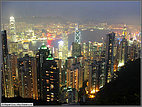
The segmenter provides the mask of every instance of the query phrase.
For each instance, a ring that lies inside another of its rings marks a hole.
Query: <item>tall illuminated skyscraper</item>
[[[49,56],[43,64],[44,69],[42,70],[43,74],[42,76],[43,82],[42,86],[43,88],[42,98],[44,98],[41,100],[46,100],[48,102],[58,102],[59,100],[59,69],[55,60],[49,55]]]
[[[74,42],[77,43],[81,43],[81,33],[79,29],[78,28],[78,24],[75,29],[75,35]]]
[[[119,60],[118,67],[124,66],[122,65],[126,64],[128,56],[128,44],[127,39],[123,38],[119,46],[119,57],[118,62]]]
[[[41,99],[43,91],[42,90],[43,87],[42,86],[43,82],[42,84],[42,74],[43,64],[48,56],[49,54],[49,49],[44,45],[42,45],[39,50],[37,54],[36,55],[37,70],[37,79],[38,87],[37,85],[38,89],[38,99]]]
[[[12,15],[10,18],[10,34],[11,40],[12,42],[16,42],[16,38],[15,25],[15,19]]]
[[[59,53],[58,51],[59,59],[61,59],[63,60],[63,52],[64,40],[63,42],[62,40],[58,42],[59,46],[58,44]]]
[[[9,48],[9,53],[11,54],[15,53],[14,54],[18,55],[18,44],[16,35],[15,26],[15,20],[13,16],[11,16],[10,19],[10,32],[9,36],[10,34]]]
[[[78,56],[82,55],[81,54],[81,43],[80,45],[81,41],[81,33],[78,28],[78,24],[75,29],[75,33],[74,42],[72,44],[72,55],[73,57]]]
[[[18,82],[18,74],[17,61],[17,55],[13,54],[10,54],[9,57],[10,61],[9,59],[10,65],[10,71],[12,71],[13,87],[14,87],[14,97],[18,96],[18,85],[19,87]]]
[[[85,57],[83,58],[87,59],[87,45],[88,44],[84,43],[82,45],[81,54]]]
[[[9,67],[10,67],[9,56],[8,52],[7,39],[7,35],[6,30],[5,30],[1,32],[1,37],[2,43],[1,41],[2,45],[2,92],[4,96],[8,98],[13,97],[14,97],[14,92],[13,83],[12,72]]]
[[[63,46],[63,52],[62,53],[63,57],[62,58],[64,63],[65,61],[68,56],[68,35],[66,31],[62,34],[62,39],[64,43]]]
[[[19,58],[18,61],[18,67],[19,83],[19,93],[21,97],[25,98],[29,98],[38,99],[37,86],[37,78],[36,65],[36,61],[34,57],[29,57],[29,56],[27,53],[23,58]]]
[[[105,78],[105,83],[109,83],[110,82],[113,75],[113,62],[114,64],[113,60],[114,58],[113,57],[113,53],[115,38],[115,33],[112,32],[112,33],[107,34],[106,37],[106,52],[105,56],[106,54],[105,59],[106,63]]]
[[[3,65],[2,60],[3,62],[2,53],[2,36],[0,36],[0,73],[2,70],[2,63]],[[2,91],[1,95],[2,93],[2,96],[4,96],[4,92],[3,89],[4,91],[3,86],[3,81],[2,81],[3,77],[2,75],[2,78],[0,80],[2,83],[1,87],[2,85],[1,89]],[[2,73],[1,72],[1,74],[2,74]]]
[[[126,39],[129,40],[130,38],[130,34],[128,34],[127,29],[126,23],[123,28],[123,32],[122,36]]]
[[[67,85],[66,83],[67,87],[71,86],[69,87],[75,88],[78,92],[80,87],[81,88],[83,84],[84,76],[84,71],[83,73],[84,67],[84,60],[83,56],[78,56],[80,57],[68,57],[67,62],[67,67],[66,71],[67,73],[66,77]]]
[[[49,48],[44,45],[42,45],[39,50],[39,51],[36,56],[37,62],[37,70],[38,86],[38,94],[39,99],[49,102],[58,102],[59,100],[59,94],[58,96],[59,92],[59,69],[56,62],[53,57],[49,49]]]
[[[63,81],[62,77],[63,77],[62,64],[62,60],[57,58],[54,58],[54,59],[57,64],[58,69],[59,67],[59,81],[60,87],[62,85]]]
[[[96,61],[95,59],[94,64],[93,62],[90,66],[89,78],[88,83],[88,87],[89,91],[94,90],[98,90],[100,86],[100,75],[102,70],[101,66],[102,68],[101,63],[103,62],[99,61]]]

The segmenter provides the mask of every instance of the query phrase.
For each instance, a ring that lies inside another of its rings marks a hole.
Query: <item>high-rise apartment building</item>
[[[93,62],[90,66],[89,78],[88,83],[88,90],[90,91],[95,90],[99,90],[100,86],[100,76],[102,69],[102,64],[101,66],[102,62],[100,61],[96,61],[95,59],[94,64]]]
[[[123,38],[121,42],[120,41],[119,49],[118,53],[119,53],[118,63],[118,67],[120,67],[124,65],[125,64],[126,64],[128,57],[128,44],[127,39]]]
[[[9,59],[10,65],[10,70],[12,73],[13,84],[14,92],[14,97],[17,97],[19,93],[18,90],[19,85],[18,82],[19,78],[18,80],[18,71],[17,64],[18,66],[17,59],[17,55],[15,54],[10,54],[9,57],[10,61]]]
[[[36,56],[37,62],[37,71],[38,87],[38,96],[39,94],[38,98],[40,99],[51,103],[52,102],[58,102],[59,100],[59,94],[58,96],[59,92],[59,69],[57,65],[57,63],[54,59],[49,49],[49,48],[44,45],[42,45],[39,50],[39,51]]]
[[[2,50],[2,93],[5,97],[10,98],[10,97],[14,97],[14,91],[13,84],[12,71],[10,69],[9,55],[8,52],[7,39],[7,35],[6,30],[5,30],[1,32],[1,36]]]
[[[76,57],[81,55],[81,45],[75,42],[73,42],[72,45],[72,56],[75,57],[76,55]]]
[[[24,98],[29,98],[38,99],[37,84],[37,76],[36,63],[36,59],[33,57],[29,57],[28,53],[27,55],[26,53],[25,57],[21,58],[18,59],[18,68],[19,84],[19,95]]]
[[[106,63],[105,70],[106,68],[105,73],[105,83],[109,83],[110,82],[112,77],[113,77],[113,68],[114,60],[113,53],[115,38],[115,33],[112,32],[112,33],[107,34],[106,37],[106,47],[105,62]]]
[[[66,74],[67,72],[66,76],[67,80],[66,78],[67,83],[67,87],[75,88],[78,92],[80,87],[81,88],[83,86],[84,76],[84,61],[83,56],[79,56],[75,58],[74,57],[70,58],[69,57],[67,61],[67,65]]]

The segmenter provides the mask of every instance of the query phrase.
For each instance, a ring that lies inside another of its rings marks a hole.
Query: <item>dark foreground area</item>
[[[32,99],[28,98],[23,98],[19,96],[18,97],[12,98],[8,98],[2,97],[2,103],[33,103],[34,106],[39,105],[62,105],[58,102],[55,102],[49,103],[45,101],[37,100]]]
[[[81,103],[81,105],[140,105],[141,98],[140,93],[140,61],[141,63],[140,59],[136,59],[138,60],[128,62],[125,66],[121,67],[120,71],[116,72],[117,78],[112,80],[109,84],[107,84],[99,91],[94,99],[86,99],[88,100],[84,103]],[[46,101],[45,101],[29,99],[26,99],[19,96],[20,97],[12,98],[8,98],[2,97],[2,102],[5,103],[34,103],[34,105],[62,105],[58,102],[47,103]],[[67,103],[66,105],[68,105]]]
[[[128,62],[125,66],[121,67],[120,71],[117,71],[116,74],[118,77],[119,78],[114,79],[108,84],[107,84],[99,91],[94,99],[90,99],[85,103],[83,104],[98,105],[140,105],[141,99],[140,89],[141,91],[140,84],[140,71],[141,61],[140,59],[136,59],[138,60]]]

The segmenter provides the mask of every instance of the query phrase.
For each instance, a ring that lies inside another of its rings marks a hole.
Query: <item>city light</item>
[[[12,16],[11,15],[10,20],[14,20],[14,17]]]
[[[94,89],[89,93],[93,94],[97,91]]]
[[[89,95],[89,98],[95,98],[95,95]]]
[[[62,41],[57,42],[59,43],[59,45],[63,46],[64,42]]]
[[[63,9],[59,8],[60,11],[54,13],[55,8],[51,8],[52,12],[48,9],[44,10],[46,6],[41,10],[38,7],[39,13],[35,15],[32,8],[33,3],[29,9],[29,15],[25,11],[24,18],[22,13],[13,12],[16,16],[5,17],[10,15],[11,12],[3,11],[3,25],[2,23],[3,30],[1,31],[0,42],[1,62],[0,69],[2,72],[2,96],[2,101],[9,98],[23,101],[30,100],[36,105],[41,103],[42,105],[46,104],[72,105],[97,104],[97,101],[101,101],[105,104],[105,100],[107,103],[110,96],[110,100],[111,104],[115,104],[112,100],[114,101],[118,99],[123,101],[116,101],[117,105],[121,102],[126,104],[130,101],[136,101],[134,100],[124,99],[123,96],[130,97],[127,95],[119,96],[118,94],[114,94],[119,87],[122,90],[127,83],[120,82],[121,78],[128,79],[128,77],[135,75],[126,75],[127,73],[122,76],[118,74],[128,70],[129,74],[139,67],[135,67],[130,73],[128,68],[132,64],[140,58],[141,44],[141,26],[137,24],[138,20],[131,18],[129,20],[123,20],[115,17],[111,18],[112,14],[109,13],[104,9],[100,18],[97,19],[90,13],[95,10],[102,6],[93,6],[94,10],[90,11],[86,16],[87,11],[82,10],[86,8],[78,8],[76,3],[76,8],[80,9],[80,11],[85,11],[81,14],[72,12],[70,15],[74,17],[69,17],[65,15],[61,16],[57,16]],[[13,7],[9,5],[2,6],[5,10]],[[15,8],[22,9],[23,5],[18,4]],[[128,9],[124,9],[125,13],[133,13],[134,11],[129,12]],[[92,5],[85,4],[88,8]],[[66,5],[64,10],[67,10],[68,5]],[[116,9],[112,9],[113,13],[115,13]],[[122,94],[128,94],[125,91],[121,93]],[[60,6],[47,6],[50,7],[58,7]],[[109,6],[109,11],[113,6]],[[136,88],[135,84],[131,86]],[[136,23],[134,24],[130,24],[129,22]],[[118,8],[121,10],[124,8]],[[31,12],[32,16],[29,16]],[[130,89],[124,89],[128,91]],[[136,91],[132,96],[136,94]],[[134,72],[135,74],[139,72]],[[112,93],[112,98],[110,93]],[[101,100],[97,99],[102,98]],[[118,24],[120,20],[120,24]],[[83,16],[85,17],[78,17]]]
[[[97,90],[94,89],[89,93],[94,94],[100,90],[96,89]]]
[[[40,47],[42,48],[40,49],[46,49],[48,48],[44,45]]]
[[[118,67],[120,67],[124,66],[124,63],[120,63],[119,62]]]

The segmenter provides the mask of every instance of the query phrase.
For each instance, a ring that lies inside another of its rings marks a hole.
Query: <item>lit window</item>
[[[50,99],[50,97],[47,97],[47,99]]]
[[[46,74],[46,76],[49,76],[49,74]]]
[[[53,69],[56,69],[56,67],[53,67]]]
[[[47,83],[49,83],[49,80],[46,80]]]
[[[51,87],[52,90],[54,87],[55,86],[51,84],[50,88]]]

